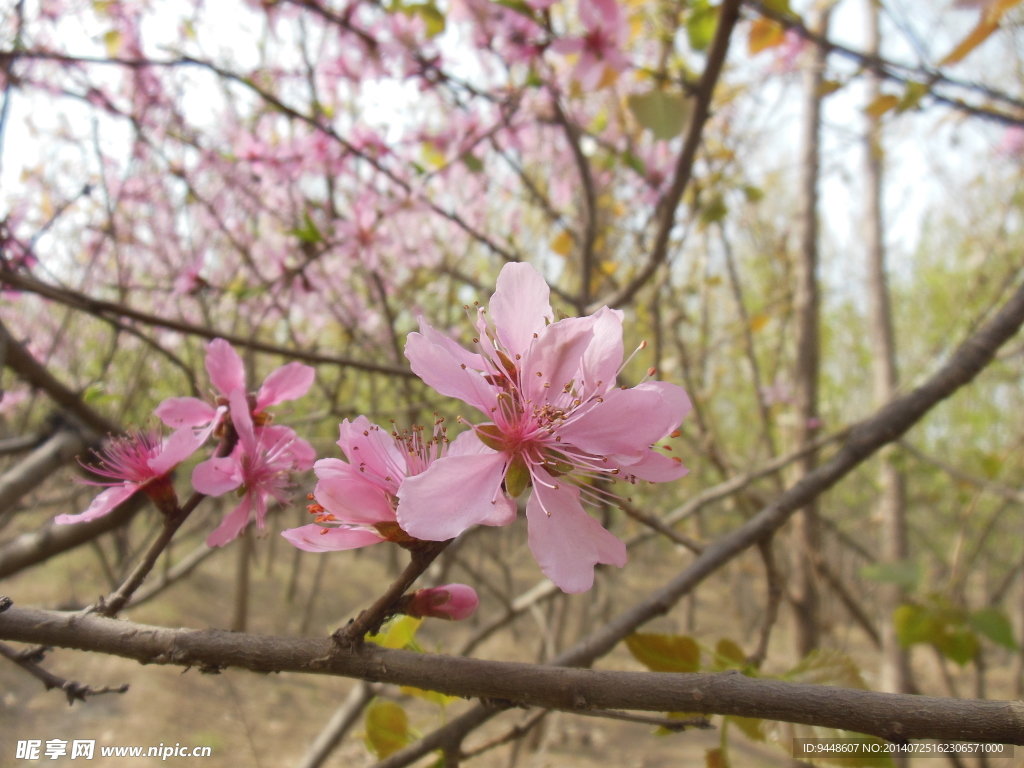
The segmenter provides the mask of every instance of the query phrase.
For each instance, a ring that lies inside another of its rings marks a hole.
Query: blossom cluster
[[[272,424],[268,407],[303,396],[314,382],[314,369],[294,362],[273,371],[255,394],[248,391],[242,360],[225,340],[210,342],[205,365],[215,392],[209,403],[195,398],[171,398],[159,404],[155,415],[175,431],[164,441],[157,432],[137,433],[111,441],[98,471],[115,482],[83,514],[58,518],[60,524],[94,519],[140,489],[152,496],[167,515],[178,510],[168,473],[213,437],[220,441],[216,452],[193,469],[192,484],[197,493],[216,496],[235,491],[241,499],[206,542],[220,547],[239,536],[253,515],[262,529],[269,498],[287,504],[291,473],[313,468],[318,481],[310,497],[315,522],[282,533],[295,547],[314,552],[345,550],[390,541],[412,550],[425,541],[448,541],[476,525],[505,526],[518,518],[517,500],[532,488],[525,506],[529,546],[543,573],[565,592],[583,592],[592,586],[596,564],[626,565],[626,546],[585,510],[582,501],[600,505],[623,501],[610,488],[615,482],[664,482],[682,477],[688,471],[662,441],[674,435],[691,406],[685,391],[673,384],[650,380],[628,388],[617,383],[624,364],[623,312],[604,307],[587,317],[555,319],[547,283],[536,269],[522,262],[504,266],[488,309],[478,307],[471,319],[476,333],[470,351],[421,320],[419,332],[409,334],[405,352],[414,373],[440,394],[460,399],[483,414],[479,420],[458,418],[467,428],[451,441],[444,418],[437,418],[430,433],[423,427],[387,432],[364,416],[341,422],[338,444],[347,459],[317,458],[311,446],[288,427]],[[423,594],[409,608],[423,616],[457,594],[463,607],[471,602],[455,584],[449,592]]]

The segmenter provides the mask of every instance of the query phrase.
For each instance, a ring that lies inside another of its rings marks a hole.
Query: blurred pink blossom
[[[578,11],[580,20],[586,31],[583,36],[565,38],[555,41],[550,49],[562,54],[580,54],[572,75],[586,91],[594,90],[600,85],[609,69],[618,74],[628,67],[629,61],[619,47],[625,42],[628,29],[618,4],[613,0],[579,0]]]
[[[1007,128],[995,150],[996,155],[1011,157],[1020,157],[1024,156],[1024,127],[1014,125]]]

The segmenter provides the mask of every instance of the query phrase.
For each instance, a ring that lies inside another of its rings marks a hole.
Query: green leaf
[[[657,672],[670,672],[689,673],[696,672],[700,666],[700,648],[692,637],[672,635],[635,633],[625,638],[626,645],[633,656],[650,670]]]
[[[766,741],[767,735],[764,729],[764,720],[759,718],[752,718],[736,716],[726,716],[726,720],[737,727],[750,739],[754,741],[761,742]]]
[[[415,618],[408,616],[403,616],[390,622],[385,631],[375,635],[367,635],[366,640],[390,649],[402,649],[408,646],[415,646],[415,634],[423,620],[422,618]]]
[[[715,646],[715,656],[712,665],[712,669],[717,670],[723,670],[732,668],[741,669],[747,665],[747,658],[741,647],[735,642],[727,638],[721,638]]]
[[[383,759],[400,750],[411,741],[407,714],[401,706],[394,702],[378,699],[369,706],[366,716],[366,745],[378,758]]]
[[[718,7],[712,8],[706,0],[698,0],[692,6],[687,18],[686,25],[689,43],[692,50],[697,51],[704,51],[713,39],[717,25],[718,17]]]
[[[324,238],[312,219],[308,211],[303,212],[303,221],[301,226],[291,230],[290,233],[298,238],[301,243],[315,244],[324,242]]]
[[[646,167],[642,160],[634,154],[628,150],[622,154],[623,162],[630,168],[640,175],[646,177],[647,172]]]
[[[498,5],[502,6],[533,20],[536,20],[533,11],[527,3],[522,0],[492,0]]]
[[[689,105],[682,95],[667,92],[656,89],[643,94],[635,94],[628,97],[627,104],[639,124],[652,132],[655,138],[661,140],[668,140],[680,134],[687,120],[690,110]]]
[[[965,665],[976,657],[979,650],[979,643],[976,635],[972,631],[965,629],[943,632],[934,643],[945,656],[961,666]]]
[[[699,217],[701,223],[705,226],[722,221],[728,213],[728,208],[721,194],[714,194],[707,204],[702,207]]]
[[[440,705],[438,706],[444,707],[453,702],[458,701],[460,697],[447,695],[436,691],[420,689],[412,686],[401,686],[400,691],[405,694],[413,696]]]
[[[1011,650],[1017,650],[1018,645],[1014,637],[1011,623],[1005,612],[1001,609],[996,607],[984,607],[971,614],[969,621],[971,627],[977,632],[987,637],[992,641]]]
[[[761,201],[765,195],[764,191],[759,187],[751,185],[745,185],[742,190],[747,201],[755,204]]]
[[[932,618],[928,610],[922,606],[911,604],[905,604],[898,607],[893,614],[893,620],[899,642],[902,648],[907,648],[916,643],[931,642],[933,634],[932,629]]]
[[[879,583],[895,584],[909,591],[915,590],[921,579],[921,568],[917,562],[909,560],[902,560],[893,562],[872,564],[864,567],[860,570],[860,575],[864,578]]]
[[[702,713],[676,712],[666,712],[666,718],[672,720],[689,720],[700,717],[707,717]],[[663,726],[659,726],[654,730],[653,735],[658,736],[669,736],[683,731],[681,730],[674,730]]]
[[[901,113],[914,108],[918,107],[922,99],[929,91],[929,85],[924,83],[909,81],[906,86],[905,91],[896,109]]]
[[[485,169],[482,161],[470,152],[466,151],[460,158],[464,165],[473,173],[480,173]]]
[[[805,683],[864,689],[868,688],[862,677],[859,669],[850,657],[834,649],[821,649],[812,652],[795,667],[781,677],[786,680]]]

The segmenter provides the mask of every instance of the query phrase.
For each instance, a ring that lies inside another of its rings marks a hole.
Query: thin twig
[[[42,649],[28,649],[36,652],[29,654],[18,651],[4,643],[0,643],[0,655],[10,660],[35,677],[43,683],[46,690],[58,689],[64,692],[70,706],[76,700],[85,701],[87,697],[111,693],[124,693],[130,688],[127,683],[117,687],[108,687],[96,688],[59,677],[41,667],[38,662],[42,660]]]
[[[332,636],[338,645],[348,648],[354,648],[362,644],[364,636],[369,632],[374,633],[378,631],[382,623],[390,616],[395,605],[408,589],[442,551],[447,547],[451,540],[441,542],[420,542],[421,546],[411,551],[411,560],[403,572],[381,597],[346,626],[335,631]]]

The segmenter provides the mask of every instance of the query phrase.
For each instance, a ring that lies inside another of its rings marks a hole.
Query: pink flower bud
[[[467,585],[459,584],[451,584],[435,588],[419,590],[413,594],[412,599],[405,610],[406,614],[413,617],[430,617],[448,620],[462,620],[471,616],[478,607],[479,599],[475,590]]]

